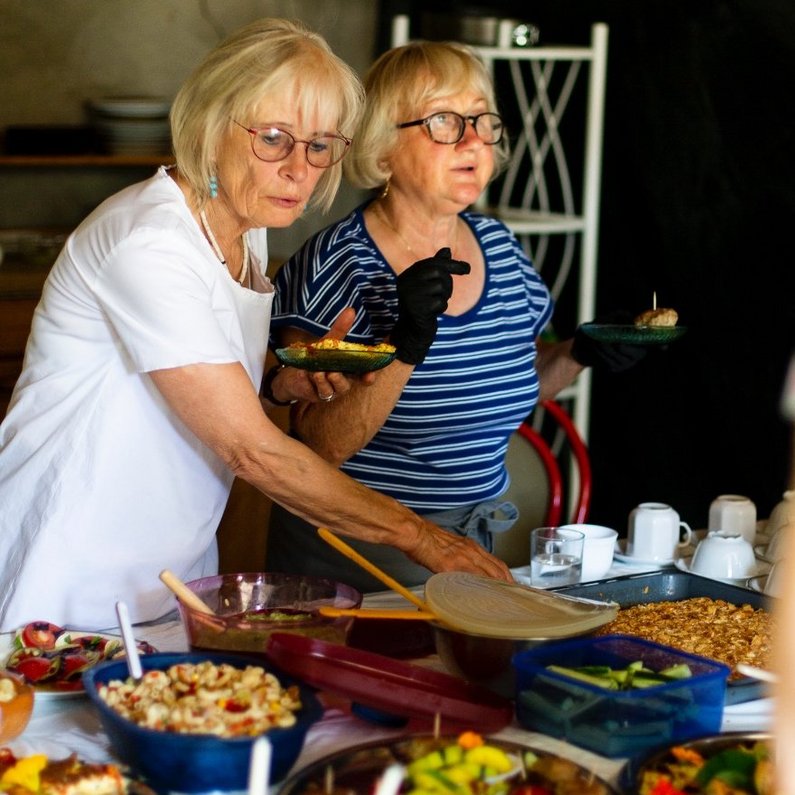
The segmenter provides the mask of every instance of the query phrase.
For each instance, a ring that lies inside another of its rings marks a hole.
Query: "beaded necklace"
[[[374,204],[375,211],[382,223],[388,227],[396,236],[401,242],[409,254],[416,258],[419,257],[406,239],[388,217],[384,208],[380,201]],[[456,225],[453,242],[451,248],[456,249],[458,242],[458,225]]]

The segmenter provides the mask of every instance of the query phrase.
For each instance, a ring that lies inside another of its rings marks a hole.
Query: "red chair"
[[[572,420],[560,404],[553,400],[545,400],[538,405],[544,411],[544,420],[551,419],[557,426],[553,438],[548,442],[543,434],[546,426],[542,423],[540,432],[535,429],[528,417],[518,429],[518,433],[532,445],[538,454],[546,470],[549,491],[545,524],[550,527],[568,523],[582,523],[586,521],[590,510],[592,487],[592,472],[587,448]],[[562,521],[564,506],[564,485],[566,481],[558,457],[566,447],[575,464],[574,471],[576,478],[578,491],[570,519]]]
[[[558,402],[550,400],[540,403],[533,415],[522,424],[511,440],[507,456],[507,463],[511,476],[512,484],[505,496],[519,508],[520,514],[518,521],[509,531],[494,534],[494,553],[512,567],[526,566],[529,561],[529,535],[533,527],[587,522],[591,500],[592,479],[590,462],[587,448],[568,414]]]

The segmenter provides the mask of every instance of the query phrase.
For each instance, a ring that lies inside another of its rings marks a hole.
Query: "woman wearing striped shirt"
[[[465,47],[449,43],[419,42],[385,52],[367,73],[367,109],[345,166],[347,177],[357,186],[374,189],[377,197],[310,239],[279,271],[271,329],[277,345],[322,337],[342,315],[349,341],[372,344],[391,339],[399,348],[396,361],[335,399],[331,383],[317,382],[323,403],[297,403],[292,410],[292,432],[321,455],[364,484],[393,497],[434,522],[476,540],[491,551],[491,532],[507,529],[516,520],[516,508],[499,500],[509,485],[505,455],[509,437],[539,401],[554,396],[589,363],[588,352],[574,359],[571,341],[543,344],[537,340],[554,311],[550,293],[512,233],[499,221],[468,210],[507,158],[507,149],[490,79],[481,62]],[[314,528],[275,505],[271,517],[266,564],[269,569],[335,577],[365,591],[384,587],[319,539]],[[406,585],[422,583],[430,573],[389,546],[351,542],[367,557]]]

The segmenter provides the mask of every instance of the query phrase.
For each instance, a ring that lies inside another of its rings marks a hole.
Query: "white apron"
[[[149,621],[170,613],[176,607],[173,595],[159,580],[159,572],[168,567],[184,581],[217,573],[218,557],[215,536],[234,478],[223,462],[188,431],[165,403],[146,373],[135,373],[124,355],[105,363],[100,376],[87,367],[84,379],[76,376],[59,418],[57,405],[48,408],[44,416],[33,416],[47,390],[37,384],[34,371],[8,419],[7,446],[0,460],[14,463],[0,472],[0,485],[7,500],[0,526],[5,561],[0,576],[0,630],[7,631],[36,619],[94,630],[116,626],[115,602],[122,598],[128,605],[133,622]],[[258,258],[252,258],[252,289],[244,289],[225,274],[213,281],[212,310],[233,357],[242,363],[256,391],[260,388],[266,355],[273,289]],[[61,345],[59,335],[42,333],[43,362],[48,345]],[[13,434],[31,420],[39,430],[36,434]]]

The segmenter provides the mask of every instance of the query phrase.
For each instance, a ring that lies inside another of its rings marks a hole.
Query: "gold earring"
[[[390,185],[390,181],[391,177],[389,177],[386,181],[382,190],[379,196],[381,200],[385,199],[388,194]]]

